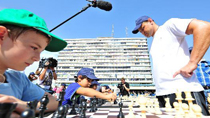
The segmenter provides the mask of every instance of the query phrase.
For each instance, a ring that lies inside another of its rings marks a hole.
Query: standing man
[[[135,34],[141,32],[144,36],[149,37],[153,37],[153,41],[151,45],[150,53],[153,61],[153,77],[155,82],[156,90],[156,95],[159,101],[161,107],[164,107],[165,103],[164,98],[169,96],[171,105],[175,100],[177,90],[184,92],[185,91],[191,91],[196,103],[202,108],[202,113],[205,115],[209,115],[208,109],[205,104],[204,90],[197,79],[195,74],[193,72],[197,67],[197,65],[204,55],[208,48],[210,44],[210,23],[208,22],[195,19],[186,19],[172,18],[165,22],[162,26],[158,26],[153,19],[147,16],[142,16],[136,20],[136,26],[132,32]],[[187,43],[184,36],[193,34],[193,41],[194,43],[192,52],[190,57]]]
[[[52,89],[52,85],[51,87],[53,79],[56,80],[57,80],[57,75],[54,68],[56,67],[50,65],[50,63],[53,63],[48,59],[49,60],[45,62],[45,64],[44,68],[39,76],[39,85],[47,92],[51,94],[55,93],[54,92]]]
[[[129,83],[125,82],[125,78],[121,78],[121,82],[122,83],[118,84],[118,88],[120,89],[120,95],[125,96],[125,95],[129,96],[129,94],[130,88],[129,90],[130,86],[129,88]]]

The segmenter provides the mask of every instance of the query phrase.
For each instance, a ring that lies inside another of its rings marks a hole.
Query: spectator
[[[34,72],[31,72],[28,77],[31,82],[38,79],[38,78],[35,74]]]
[[[129,88],[129,83],[125,82],[125,78],[121,78],[121,83],[117,85],[119,86],[117,86],[120,90],[120,95],[125,96],[125,95],[129,96],[129,94],[130,88],[129,90],[130,86]]]

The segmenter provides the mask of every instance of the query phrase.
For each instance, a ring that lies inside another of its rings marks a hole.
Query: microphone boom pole
[[[80,11],[71,17],[61,23],[49,31],[51,32],[65,23],[76,16],[81,13],[93,5],[88,4],[86,7],[85,7]]]

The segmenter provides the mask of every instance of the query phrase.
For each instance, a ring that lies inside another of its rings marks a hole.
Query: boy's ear
[[[82,75],[79,75],[78,77],[78,81],[81,81],[82,77]]]
[[[3,26],[0,26],[0,41],[4,40],[3,39],[3,38],[7,32],[7,28]]]

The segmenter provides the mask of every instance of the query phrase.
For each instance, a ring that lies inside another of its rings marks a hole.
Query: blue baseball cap
[[[89,68],[83,68],[78,72],[77,77],[80,75],[84,75],[88,77],[89,79],[96,80],[98,81],[99,79],[95,76],[94,71],[93,69]]]
[[[65,83],[61,83],[61,86],[66,86],[66,84]]]
[[[99,83],[98,82],[94,80],[94,81],[91,82],[91,85],[99,85]]]
[[[135,22],[136,22],[136,26],[132,32],[133,34],[137,34],[139,31],[137,30],[141,27],[142,23],[148,20],[148,18],[151,18],[147,16],[142,16],[138,18]]]
[[[105,89],[109,89],[111,88],[107,85],[102,85],[105,87],[107,88]]]
[[[30,72],[30,75],[35,75],[35,73],[34,72]]]

